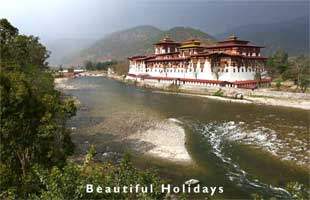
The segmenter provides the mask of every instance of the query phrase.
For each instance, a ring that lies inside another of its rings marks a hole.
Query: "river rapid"
[[[97,158],[103,161],[109,160],[116,163],[123,153],[130,151],[133,155],[133,163],[140,168],[154,168],[170,183],[179,185],[192,178],[199,179],[204,186],[221,186],[225,189],[223,194],[215,194],[214,198],[246,199],[251,198],[251,194],[256,193],[268,197],[277,197],[281,199],[288,199],[292,196],[283,188],[289,181],[297,181],[309,188],[309,111],[278,107],[249,104],[234,103],[197,97],[163,94],[150,89],[139,88],[102,77],[81,77],[63,82],[61,89],[67,94],[76,97],[81,103],[78,113],[68,124],[73,130],[72,138],[77,148],[77,154],[84,154],[91,144],[95,144],[98,152]],[[185,163],[169,160],[169,154],[155,154],[161,151],[153,146],[150,140],[156,140],[166,144],[167,148],[172,145],[180,145],[173,142],[174,137],[164,139],[161,132],[151,131],[155,129],[169,131],[177,133],[182,130],[185,134],[185,144],[186,152],[179,148],[174,148],[180,153],[172,156],[192,161]],[[147,138],[142,142],[137,139],[136,132]],[[203,198],[209,195],[191,195],[192,198]],[[153,151],[155,156],[143,153]],[[148,134],[154,138],[149,139]]]

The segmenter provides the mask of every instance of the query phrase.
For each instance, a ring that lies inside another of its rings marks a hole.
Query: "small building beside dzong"
[[[267,76],[265,69],[267,58],[261,55],[261,50],[262,46],[257,46],[252,44],[248,41],[240,40],[235,36],[231,36],[226,40],[217,42],[217,44],[210,46],[203,46],[199,40],[189,40],[182,43],[178,43],[167,37],[160,41],[154,44],[155,54],[146,56],[145,55],[129,57],[129,71],[126,79],[145,80],[151,80],[166,83],[211,86],[219,86],[254,89],[258,86],[269,86],[271,81]]]

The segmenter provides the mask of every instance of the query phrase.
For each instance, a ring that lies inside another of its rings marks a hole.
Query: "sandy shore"
[[[72,88],[67,84],[67,80],[68,82],[69,78],[55,78],[54,80],[55,88],[58,89],[68,89]]]
[[[156,158],[167,160],[171,162],[176,162],[182,164],[188,164],[193,162],[185,146],[186,140],[186,134],[181,121],[173,118],[168,119],[164,119],[153,110],[146,108],[142,110],[132,107],[120,111],[112,112],[110,115],[105,117],[104,121],[84,131],[84,134],[90,135],[95,134],[98,132],[104,133],[108,133],[115,143],[115,144],[123,146],[125,148],[129,147],[132,150],[140,154]]]
[[[182,93],[183,92],[178,93],[165,91],[154,91],[154,93],[172,94],[176,95],[189,96],[199,97],[212,99],[224,101],[238,103],[252,103],[251,101],[247,100],[241,100],[233,99],[222,97],[216,96],[202,95],[198,94]]]
[[[192,160],[186,149],[185,144],[185,132],[183,128],[176,119],[169,119],[156,124],[155,126],[145,131],[139,131],[128,138],[133,139],[137,139],[143,143],[147,143],[152,145],[152,147],[146,150],[142,153],[152,156],[170,160],[171,161],[180,162],[184,162],[188,163],[192,161]]]
[[[171,92],[163,91],[154,91],[154,93],[172,94],[176,95],[189,96],[199,97],[212,99],[229,102],[235,103],[256,104],[269,105],[274,106],[278,106],[294,108],[306,110],[310,110],[310,99],[308,100],[298,100],[282,99],[263,97],[247,97],[249,96],[243,97],[245,98],[241,100],[226,98],[228,97],[222,97],[206,95],[195,94],[185,93],[180,92],[180,93]]]
[[[245,99],[250,101],[251,103],[267,105],[276,106],[288,107],[300,109],[306,110],[310,110],[310,98],[309,100],[293,99],[279,99],[275,98],[257,97],[246,97]]]

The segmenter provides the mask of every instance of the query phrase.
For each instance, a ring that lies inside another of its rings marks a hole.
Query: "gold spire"
[[[172,41],[168,36],[167,34],[164,39],[161,41],[168,42],[172,42]]]
[[[234,34],[230,36],[229,39],[230,40],[237,40],[237,36],[235,36]]]

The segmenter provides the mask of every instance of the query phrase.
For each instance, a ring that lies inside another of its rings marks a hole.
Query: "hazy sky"
[[[40,37],[44,40],[48,40],[64,38],[88,38],[97,39],[102,37],[108,33],[122,29],[140,25],[153,25],[163,29],[167,29],[176,26],[189,26],[198,28],[211,34],[219,33],[233,27],[249,24],[283,21],[309,15],[309,0],[303,1],[297,0],[293,1],[268,1],[264,0],[260,1],[236,1],[220,0],[216,1],[190,0],[133,0],[129,1],[121,0],[0,0],[0,18],[8,18],[14,26],[18,27],[21,33],[36,35]]]

